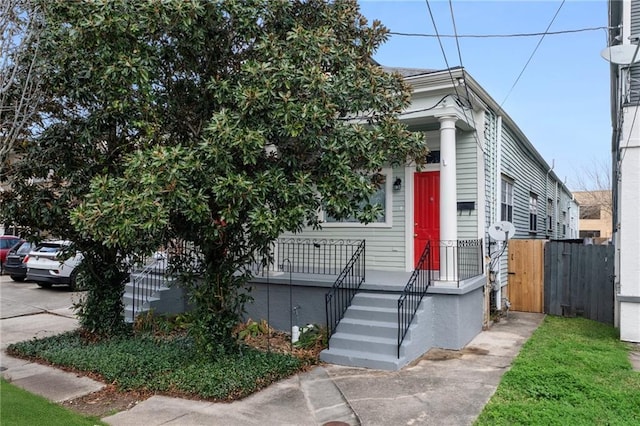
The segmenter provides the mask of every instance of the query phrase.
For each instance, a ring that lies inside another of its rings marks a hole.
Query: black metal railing
[[[135,321],[137,315],[144,310],[144,305],[148,303],[162,288],[167,287],[168,279],[171,268],[183,269],[184,264],[187,260],[192,265],[197,262],[198,256],[198,252],[192,242],[181,240],[172,240],[152,255],[138,258],[133,261],[130,268],[131,298],[131,322]]]
[[[483,239],[473,239],[469,240],[458,240],[458,263],[459,279],[462,280],[474,277],[483,274],[484,268],[482,249]]]
[[[270,251],[272,259],[265,261],[259,256],[257,261],[253,263],[250,267],[254,275],[264,275],[269,272],[280,272],[323,275],[339,275],[345,268],[364,241],[361,240],[327,239],[295,238],[279,238],[273,244]]]
[[[337,325],[343,317],[347,309],[351,304],[353,298],[357,292],[360,286],[365,281],[365,241],[362,240],[333,285],[330,291],[325,295],[326,309],[327,338],[329,339],[334,333]]]
[[[166,257],[151,257],[143,259],[136,268],[142,266],[142,270],[133,270],[130,275],[131,279],[131,322],[135,321],[136,317],[143,309],[143,307],[165,284],[166,279],[165,274],[167,263]]]
[[[439,275],[438,280],[458,282],[483,274],[484,266],[482,252],[482,239],[470,239],[466,240],[447,240],[431,241],[432,256],[437,257],[439,266],[434,265],[439,271]]]
[[[398,319],[397,350],[397,357],[400,358],[400,349],[412,321],[419,306],[431,283],[432,277],[432,267],[431,244],[428,242],[419,260],[417,265],[399,298],[397,304]]]

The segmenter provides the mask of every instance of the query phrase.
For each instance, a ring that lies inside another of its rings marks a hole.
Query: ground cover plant
[[[524,346],[510,369],[504,376],[496,392],[477,420],[476,425],[537,424],[547,425],[584,424],[610,424],[623,425],[640,424],[640,373],[633,371],[628,358],[629,347],[624,342],[620,342],[616,331],[613,327],[581,318],[548,317]]]
[[[93,417],[86,417],[64,408],[42,397],[35,395],[15,386],[3,379],[0,379],[0,409],[3,425],[12,425],[16,426],[27,425],[74,426],[84,426],[103,425],[104,423]]]
[[[80,330],[46,338],[32,340],[10,345],[7,351],[12,355],[44,361],[53,365],[85,373],[114,386],[119,392],[132,391],[169,394],[179,396],[212,400],[231,400],[244,397],[302,369],[311,362],[286,353],[260,350],[249,346],[243,346],[241,351],[212,358],[199,354],[192,339],[185,333],[173,330],[169,334],[139,333],[92,341]]]

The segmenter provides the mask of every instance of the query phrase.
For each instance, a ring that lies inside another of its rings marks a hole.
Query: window
[[[377,191],[369,198],[372,205],[380,205],[383,211],[376,221],[365,225],[361,223],[354,217],[346,218],[348,219],[338,220],[322,212],[324,222],[322,227],[392,227],[392,212],[391,214],[392,203],[391,197],[392,191],[391,187],[393,182],[392,171],[390,168],[384,168],[381,172],[385,179],[385,181]]]
[[[562,236],[564,237],[566,236],[567,228],[567,213],[568,212],[564,211],[562,213]]]
[[[600,206],[596,205],[586,205],[580,207],[580,219],[601,219]]]
[[[600,231],[596,230],[580,230],[579,233],[579,238],[593,238],[600,237]]]
[[[530,193],[529,202],[529,231],[533,233],[537,233],[538,210],[538,197],[536,194]]]
[[[551,233],[553,230],[553,203],[552,199],[548,199],[547,202],[547,222],[546,220],[547,228],[547,232]]]
[[[513,182],[503,177],[501,184],[501,220],[506,221],[513,222]]]
[[[430,151],[426,158],[426,164],[436,164],[440,163],[440,156],[441,152],[439,150],[437,151]]]

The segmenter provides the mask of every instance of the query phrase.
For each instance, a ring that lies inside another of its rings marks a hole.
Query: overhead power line
[[[547,27],[544,33],[542,33],[540,38],[529,58],[525,64],[522,70],[509,90],[507,94],[500,104],[500,108],[504,105],[506,101],[517,84],[540,46],[546,35],[548,35],[551,27],[558,15],[564,4],[566,0],[562,0],[561,4],[559,6],[550,22]]]
[[[444,34],[409,33],[390,31],[389,34],[391,35],[411,37],[440,38],[507,38],[528,37],[532,37],[550,35],[557,35],[592,31],[618,29],[618,27],[599,26],[601,27],[592,27],[557,31],[547,32],[525,33],[503,34]]]

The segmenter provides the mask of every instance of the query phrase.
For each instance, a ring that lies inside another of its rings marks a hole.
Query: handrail
[[[134,323],[137,313],[137,308],[142,305],[148,302],[152,295],[156,293],[161,287],[164,284],[165,280],[164,274],[158,279],[151,280],[151,287],[143,287],[139,285],[144,279],[148,278],[151,274],[161,262],[166,262],[168,258],[164,257],[160,258],[154,258],[153,262],[145,266],[140,272],[136,272],[135,279],[131,280],[132,288],[132,315],[131,319]],[[141,301],[140,305],[138,302],[139,298]]]
[[[351,304],[352,300],[365,278],[365,240],[362,240],[333,285],[330,291],[325,295],[326,309],[327,339],[329,339],[334,333],[338,323],[343,317],[347,309]]]
[[[397,347],[397,357],[400,358],[400,348],[421,302],[431,282],[431,263],[430,242],[428,242],[420,258],[416,267],[398,300],[398,324]]]

